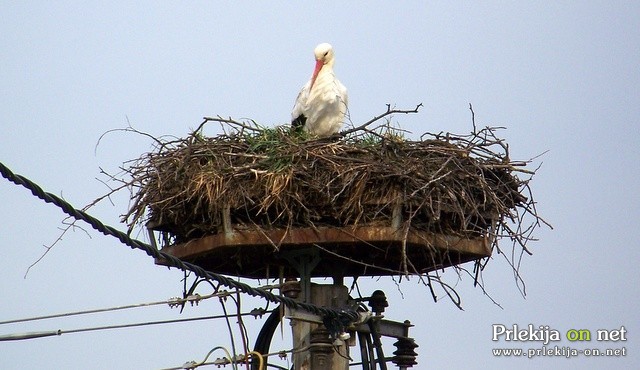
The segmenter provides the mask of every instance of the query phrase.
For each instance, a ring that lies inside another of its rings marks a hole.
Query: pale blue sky
[[[427,289],[413,280],[400,286],[404,299],[389,279],[361,281],[363,294],[382,287],[391,300],[387,318],[413,321],[421,368],[640,368],[638,324],[640,240],[637,230],[640,202],[638,194],[640,129],[640,5],[632,1],[488,2],[341,3],[243,2],[111,2],[87,7],[83,2],[3,2],[0,6],[0,161],[81,208],[107,190],[97,179],[100,167],[113,171],[123,162],[151,149],[147,139],[129,134],[109,134],[93,154],[97,140],[103,132],[130,124],[150,134],[183,136],[209,115],[248,117],[267,125],[287,123],[297,92],[312,73],[314,45],[325,41],[333,44],[336,54],[335,72],[349,90],[351,119],[358,124],[383,111],[387,102],[406,109],[423,102],[421,114],[395,117],[400,126],[415,133],[449,131],[462,134],[471,130],[468,103],[473,103],[479,125],[503,125],[514,159],[527,159],[548,150],[536,163],[544,162],[532,185],[541,215],[555,226],[554,230],[541,228],[521,271],[527,284],[527,298],[522,298],[502,257],[496,255],[483,274],[488,291],[505,309],[496,308],[466,276],[457,285],[466,311],[460,311],[445,300],[434,304]],[[154,265],[150,258],[100,234],[78,231],[69,235],[23,279],[26,269],[58,235],[62,213],[4,180],[0,182],[0,293],[0,320],[166,299],[181,294],[181,273]],[[226,341],[226,325],[219,321],[75,334],[17,342],[0,342],[0,367],[7,369],[160,369],[203,358],[208,350]],[[559,343],[577,348],[627,348],[627,358],[493,358],[492,347],[539,348],[542,344],[491,342],[492,324],[525,326],[530,323],[565,331],[572,328],[596,330],[626,327],[629,339],[624,343]],[[219,304],[212,301],[181,315],[167,308],[0,326],[0,335],[27,331],[69,329],[120,323],[219,314]],[[102,221],[123,228],[118,219],[128,206],[124,193],[90,211]],[[211,136],[218,132],[213,124],[206,130]],[[250,323],[254,338],[259,322]],[[255,300],[244,307],[250,309],[261,303]]]

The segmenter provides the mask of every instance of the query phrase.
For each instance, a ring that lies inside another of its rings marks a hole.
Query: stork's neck
[[[326,68],[332,69],[335,62],[335,60],[332,56],[324,65],[323,69]]]
[[[325,64],[324,64],[318,74],[318,79],[324,78],[324,77],[329,75],[333,75],[333,60]]]

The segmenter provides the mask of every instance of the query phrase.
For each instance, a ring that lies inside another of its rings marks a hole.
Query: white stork
[[[347,90],[344,86],[336,77],[333,70],[334,58],[334,52],[331,44],[323,43],[317,46],[314,51],[316,63],[311,79],[306,83],[298,95],[292,113],[292,126],[296,128],[302,126],[308,133],[321,137],[327,137],[338,132],[343,122],[347,109],[348,99]]]

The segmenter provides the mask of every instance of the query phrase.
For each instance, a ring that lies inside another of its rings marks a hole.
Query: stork
[[[348,97],[346,88],[336,77],[333,70],[334,61],[334,52],[332,46],[327,43],[321,43],[315,48],[314,52],[316,63],[311,79],[305,84],[297,97],[292,113],[292,127],[297,128],[301,127],[314,136],[323,137],[331,136],[339,131],[347,111]]]

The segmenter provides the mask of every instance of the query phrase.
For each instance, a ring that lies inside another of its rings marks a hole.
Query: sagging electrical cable
[[[219,367],[230,363],[234,369],[237,369],[237,364],[245,361],[251,355],[258,358],[258,365],[260,370],[265,370],[266,366],[264,356],[256,351],[252,351],[239,358],[231,357],[229,350],[221,346],[217,346],[208,352],[205,358],[201,362],[189,361],[178,367],[164,368],[160,370],[184,370],[182,369],[192,370],[202,366],[213,365]],[[211,362],[207,362],[208,359],[215,350],[223,350],[225,353],[224,362],[219,359]]]
[[[80,333],[85,332],[137,327],[156,325],[178,323],[195,321],[210,320],[226,318],[226,315],[216,315],[214,316],[208,316],[178,319],[155,321],[137,323],[103,326],[66,330],[57,330],[33,332],[19,333],[14,334],[0,335],[0,341],[10,341],[31,339],[54,336],[59,336],[63,334]],[[248,312],[246,313],[241,313],[242,316],[255,315],[255,312]]]
[[[147,307],[158,305],[168,305],[172,307],[191,302],[192,303],[197,303],[203,300],[221,295],[221,293],[214,293],[216,294],[204,295],[193,294],[183,298],[172,298],[168,300],[119,306],[112,307],[78,311],[63,313],[39,316],[27,318],[7,320],[5,321],[0,321],[0,325],[26,322],[33,321],[74,316],[81,315],[116,311],[136,308]],[[228,291],[223,294],[230,294]]]
[[[270,349],[272,339],[274,333],[281,321],[280,314],[281,307],[279,306],[273,310],[266,320],[261,329],[255,341],[254,350],[260,353],[268,353]],[[251,370],[259,370],[259,368],[252,362]]]
[[[201,362],[190,361],[186,363],[179,367],[165,368],[160,370],[169,370],[192,369],[196,369],[196,368],[204,365],[215,364],[219,366],[222,364],[210,363],[206,363],[211,354],[217,350],[223,350],[226,356],[224,357],[227,362],[231,364],[234,369],[237,370],[237,366],[235,366],[235,363],[230,353],[226,348],[221,346],[217,346],[210,350],[205,357]]]

